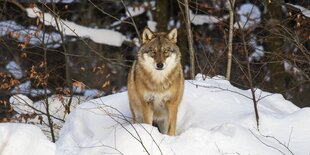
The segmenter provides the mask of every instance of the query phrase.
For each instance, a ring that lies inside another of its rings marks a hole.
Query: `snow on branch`
[[[237,22],[233,26],[237,29],[243,28],[241,29],[248,29],[256,26],[261,20],[261,12],[259,8],[259,7],[251,3],[245,3],[240,6],[236,13],[239,15],[239,21],[235,21]]]
[[[291,3],[286,3],[288,7],[292,8],[292,9],[300,11],[303,15],[309,18],[310,18],[310,10],[299,5],[289,4]]]
[[[88,38],[99,44],[106,44],[108,45],[120,47],[125,40],[127,40],[125,36],[118,32],[106,29],[98,29],[82,26],[70,21],[66,21],[62,19],[55,17],[49,13],[43,13],[39,8],[35,7],[31,8],[26,8],[26,10],[28,17],[33,18],[39,18],[40,21],[46,25],[49,25],[54,27],[63,33],[64,35],[69,36],[76,36],[81,37]]]
[[[205,15],[195,14],[190,10],[189,12],[191,23],[195,25],[212,24],[218,23],[229,18],[229,15],[224,15],[224,16],[220,18],[215,16]]]
[[[39,45],[43,43],[49,48],[56,48],[60,47],[61,39],[61,38],[60,34],[55,32],[47,33],[46,33],[38,28],[37,26],[33,26],[25,27],[16,23],[16,22],[12,20],[9,20],[5,21],[0,21],[0,36],[11,35],[9,36],[16,39],[20,42],[27,42],[30,44],[35,45]],[[26,40],[29,39],[28,41]]]

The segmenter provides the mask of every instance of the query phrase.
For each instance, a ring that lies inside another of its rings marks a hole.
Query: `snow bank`
[[[4,123],[0,123],[0,154],[3,155],[43,155],[41,154],[48,155],[55,155],[56,145],[48,140],[39,128],[33,125],[24,124]]]
[[[71,155],[123,154],[128,155],[143,155],[147,154],[156,155],[162,154],[167,155],[207,155],[240,154],[245,155],[249,154],[272,155],[310,155],[310,135],[309,131],[310,125],[310,108],[298,108],[278,94],[272,94],[256,89],[255,94],[258,101],[258,107],[260,119],[259,131],[257,130],[253,107],[251,92],[247,90],[242,90],[233,86],[222,77],[207,78],[203,81],[200,74],[195,81],[185,81],[185,90],[183,100],[179,108],[177,124],[177,136],[170,136],[161,134],[156,127],[145,124],[131,124],[131,116],[126,92],[116,94],[88,101],[80,105],[66,118],[66,122],[60,132],[59,138],[56,144],[50,143],[38,128],[32,125],[16,124],[0,124],[0,155],[31,154],[31,155],[42,154]],[[39,109],[44,108],[42,103],[34,103],[24,96],[20,95],[10,100],[14,109],[18,106],[21,114],[23,109],[29,108],[28,104]],[[61,117],[65,114],[62,106],[63,102],[50,98],[51,111],[61,111],[55,117]]]
[[[260,132],[256,128],[256,124],[250,90],[241,90],[231,85],[228,81],[224,80],[220,77],[216,77],[205,81],[200,79],[195,81],[186,81],[184,97],[179,109],[177,125],[177,136],[173,137],[160,134],[157,128],[144,124],[130,124],[131,116],[126,92],[108,96],[89,101],[81,105],[73,112],[69,116],[65,124],[60,133],[60,137],[56,144],[57,148],[56,155],[69,154],[77,154],[81,155],[86,154],[132,154],[139,155],[150,154],[155,155],[160,154],[171,155],[169,154],[186,155],[191,154],[196,155],[200,155],[210,154],[214,155],[229,154],[257,154],[272,155],[289,154],[308,155],[310,152],[310,133],[307,131],[310,127],[310,109],[306,108],[300,109],[288,101],[278,94],[270,94],[257,89],[255,94],[258,100],[258,106],[260,117]]]

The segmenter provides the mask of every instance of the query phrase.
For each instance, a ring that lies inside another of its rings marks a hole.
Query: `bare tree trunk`
[[[194,79],[195,77],[195,53],[193,47],[193,40],[191,28],[191,24],[189,14],[189,7],[188,0],[184,0],[185,10],[185,19],[186,17],[185,21],[187,34],[188,42],[189,51],[190,59],[190,73],[191,79]]]
[[[234,8],[235,0],[229,0],[229,5],[228,3],[230,21],[229,26],[229,32],[228,49],[228,55],[227,55],[228,57],[227,64],[226,79],[229,80],[230,80],[231,71],[232,57],[232,47],[233,35],[234,15]]]

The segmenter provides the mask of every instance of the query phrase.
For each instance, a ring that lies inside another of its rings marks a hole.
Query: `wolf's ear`
[[[167,37],[171,42],[176,43],[177,41],[177,30],[178,29],[174,28],[171,30],[170,31],[167,35]]]
[[[147,27],[145,27],[142,34],[142,44],[143,44],[149,41],[155,37],[155,34]]]

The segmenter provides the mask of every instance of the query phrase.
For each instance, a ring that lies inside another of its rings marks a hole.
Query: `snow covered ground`
[[[33,125],[23,124],[5,123],[1,123],[0,126],[0,154],[3,155],[43,155],[41,154],[48,155],[54,155],[56,148],[55,144],[49,141],[45,136],[41,130],[37,127]]]
[[[66,122],[60,132],[59,138],[55,144],[51,143],[47,139],[37,127],[31,125],[17,124],[0,124],[0,155],[26,154],[33,155],[50,154],[63,155],[88,154],[86,155],[107,154],[142,155],[148,154],[155,155],[189,155],[220,155],[224,154],[249,155],[310,155],[310,131],[310,108],[298,108],[278,94],[272,94],[256,89],[256,96],[258,100],[258,108],[260,116],[260,124],[259,131],[257,130],[251,94],[250,90],[242,90],[235,87],[221,77],[215,77],[204,80],[200,79],[193,81],[185,81],[185,88],[184,97],[179,109],[177,131],[177,136],[173,137],[160,134],[157,128],[144,124],[130,124],[131,118],[126,92],[116,94],[88,101],[79,106],[67,117]]]

